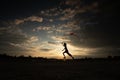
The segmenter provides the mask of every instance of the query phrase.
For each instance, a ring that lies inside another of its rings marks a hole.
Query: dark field
[[[24,61],[26,60],[22,61],[11,60],[7,61],[0,61],[0,80],[120,80],[120,60],[73,60],[75,61],[69,60],[65,61],[59,60],[37,61]]]

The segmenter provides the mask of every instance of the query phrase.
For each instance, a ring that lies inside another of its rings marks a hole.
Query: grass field
[[[34,62],[28,61],[0,61],[0,80],[120,80],[120,61],[112,60],[108,61],[110,60],[78,60],[70,61],[72,60],[64,61],[59,61],[55,60],[57,61],[47,61],[39,62],[32,61]]]

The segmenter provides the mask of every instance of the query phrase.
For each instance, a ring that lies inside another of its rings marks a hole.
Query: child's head
[[[66,43],[63,43],[63,46],[66,46]]]

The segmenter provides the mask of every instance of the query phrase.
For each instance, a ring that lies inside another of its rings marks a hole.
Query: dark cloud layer
[[[18,44],[19,45],[20,44],[27,43],[27,41],[28,41],[30,37],[26,36],[26,34],[22,33],[21,29],[20,29],[16,27],[0,27],[0,50],[1,54],[4,53],[6,53],[12,55],[21,55],[19,54],[23,52],[23,54],[26,50],[25,49],[21,47],[22,48],[16,47],[10,44]]]
[[[84,20],[86,21],[80,24],[82,24],[81,27],[81,35],[83,35],[83,40],[84,38],[86,42],[86,46],[100,47],[105,46],[117,46],[115,47],[119,46],[120,42],[118,41],[120,40],[119,35],[120,31],[119,33],[118,22],[117,18],[118,14],[117,16],[118,9],[117,11],[118,3],[114,1],[110,2],[111,1],[101,1],[97,3],[99,4],[99,6],[99,8],[98,6],[99,12],[96,14],[92,14],[88,12],[83,14],[84,15],[80,14],[79,17],[84,19],[90,19],[87,21],[88,20]],[[85,42],[81,43],[82,44]]]
[[[51,7],[53,7],[59,4],[60,0],[1,0],[0,3],[0,17],[2,17],[4,19],[11,19],[24,17],[32,15],[37,13],[38,11],[47,9]]]
[[[120,45],[120,39],[119,35],[120,33],[119,29],[120,30],[118,26],[119,25],[118,20],[118,6],[119,6],[118,2],[114,1],[104,0],[106,1],[102,0],[98,2],[98,12],[94,13],[91,12],[91,10],[81,14],[78,14],[77,18],[79,15],[79,20],[81,19],[85,20],[83,22],[79,21],[77,22],[80,23],[81,29],[80,27],[80,31],[78,35],[80,36],[80,40],[74,39],[76,37],[71,37],[72,41],[73,44],[79,46],[91,48],[101,48],[101,49],[91,53],[90,54],[98,56],[109,55],[120,55],[120,49],[119,51]],[[90,5],[96,0],[93,0],[93,2],[92,1],[88,2],[88,4],[86,5]]]

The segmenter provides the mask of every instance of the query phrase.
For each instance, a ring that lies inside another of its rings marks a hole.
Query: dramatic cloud
[[[60,10],[62,10],[61,13],[62,14],[64,15],[59,18],[59,19],[63,21],[66,20],[72,19],[73,20],[75,16],[86,13],[87,12],[88,13],[92,12],[97,13],[98,11],[98,2],[96,1],[92,2],[91,0],[91,3],[86,4],[88,5],[83,5],[84,1],[80,0],[75,0],[77,1],[71,0],[67,0],[63,3],[60,4],[63,5],[68,5],[72,7],[69,7],[65,8]],[[79,16],[79,18],[80,18],[80,17]]]
[[[48,44],[56,45],[59,44],[59,41],[53,41],[55,42],[51,41],[48,41]]]
[[[19,44],[24,42],[27,41],[28,38],[27,38],[25,34],[23,34],[19,28],[12,27],[8,27],[3,29],[2,27],[0,30],[0,37],[1,35],[0,39],[1,37],[0,42],[1,46],[0,47],[0,51],[2,52],[6,52],[10,50],[10,51],[15,49],[14,48],[14,47],[11,46],[10,43],[18,43]]]
[[[25,41],[29,38],[27,35],[22,32],[22,30],[17,27],[13,27],[9,26],[11,27],[2,28],[0,29],[1,31],[0,32],[1,36],[1,40],[7,42],[8,41],[9,43],[9,41],[17,43],[21,43]]]
[[[0,45],[1,43],[0,49],[1,53],[8,53],[9,50],[9,55],[20,55],[25,54],[26,53],[27,55],[30,55],[28,54],[31,51],[34,49],[30,48],[33,46],[31,44],[39,40],[38,39],[36,36],[30,36],[22,32],[22,30],[18,27],[7,27],[5,28],[0,28],[0,37],[1,35],[0,40]],[[28,52],[27,54],[26,52],[27,51]]]
[[[60,17],[60,21],[61,20],[65,21],[64,20],[72,19],[76,14],[75,10],[70,8],[66,9],[65,9],[62,14],[64,14],[64,16]]]
[[[30,42],[35,42],[39,40],[38,37],[34,36],[30,37],[30,39],[26,42],[32,43]]]
[[[40,49],[40,51],[48,52],[52,50],[53,49],[49,49],[43,48],[45,49]]]
[[[81,0],[75,0],[77,1],[71,0],[66,0],[65,3],[67,5],[73,6],[74,5],[80,4]]]
[[[52,29],[52,27],[48,26],[40,26],[35,29],[32,30],[34,31],[38,31],[42,30],[47,31]]]
[[[51,0],[53,1],[45,0],[43,0],[38,1],[30,1],[30,5],[29,3],[25,1],[20,1],[25,5],[17,4],[19,3],[14,4],[9,1],[9,7],[3,8],[2,12],[0,18],[0,49],[1,53],[7,53],[11,55],[29,55],[33,56],[54,57],[62,57],[62,55],[57,53],[62,53],[61,49],[65,48],[63,47],[62,42],[66,42],[68,45],[69,51],[74,54],[73,55],[77,57],[84,56],[104,57],[111,54],[112,55],[118,55],[120,48],[120,43],[119,30],[117,27],[118,22],[116,19],[118,16],[113,12],[117,12],[119,10],[117,10],[119,3],[106,1],[90,0]]]
[[[69,36],[52,36],[51,38],[56,41],[61,42],[66,42],[70,43],[71,39],[70,41]]]
[[[30,21],[35,22],[33,21],[37,22],[41,22],[39,23],[43,22],[43,18],[38,16],[32,16],[22,19],[16,19],[14,23],[17,25],[21,24],[27,21]]]

